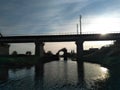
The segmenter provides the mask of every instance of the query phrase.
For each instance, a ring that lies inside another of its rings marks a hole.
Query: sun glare
[[[108,70],[107,68],[102,67],[100,68],[102,72],[106,73]]]
[[[120,19],[119,18],[105,17],[104,17],[100,16],[102,17],[92,18],[94,19],[89,21],[91,22],[85,26],[85,31],[93,33],[91,32],[96,33],[98,33],[104,35],[106,35],[108,33],[119,31],[120,27],[119,26],[120,22],[119,21]]]
[[[102,31],[104,32],[98,32],[102,35],[105,35],[109,32],[106,32]]]

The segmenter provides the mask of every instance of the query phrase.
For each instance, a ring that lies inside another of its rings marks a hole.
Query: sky
[[[120,26],[119,27],[120,21],[120,0],[0,0],[0,32],[4,35],[2,36],[15,35],[34,35],[63,34],[72,34],[77,32],[76,25],[77,24],[79,24],[79,16],[82,15],[82,33],[104,33],[115,32],[119,32]],[[45,48],[47,50],[53,50],[53,52],[55,52],[61,48],[65,47],[69,49],[75,49],[75,47],[76,47],[74,42],[70,42],[69,45],[67,41],[67,43],[46,43]],[[32,50],[34,53],[34,44],[12,44],[10,50],[11,52],[15,50],[22,52],[26,50]],[[84,46],[85,50],[91,47],[99,47],[102,45],[109,44],[112,42],[110,41],[108,42],[85,42]]]

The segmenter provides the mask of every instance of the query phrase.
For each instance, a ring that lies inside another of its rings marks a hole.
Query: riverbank
[[[6,56],[1,56],[0,59],[0,65],[14,66],[23,66],[28,65],[26,66],[33,65],[38,62],[39,58],[40,57],[32,56],[8,56],[4,57]]]
[[[42,64],[52,61],[57,60],[57,57],[53,56],[43,57],[42,58],[38,56],[33,56],[35,55],[31,56],[0,56],[0,65],[3,66],[17,67],[27,66],[31,66],[35,65],[39,63],[44,63]]]
[[[100,64],[103,66],[108,67],[106,68],[111,68],[116,66],[120,66],[120,47],[115,45],[110,45],[112,46],[104,47],[103,47],[99,50],[91,54],[87,55],[86,54],[83,58],[84,61],[95,63]]]

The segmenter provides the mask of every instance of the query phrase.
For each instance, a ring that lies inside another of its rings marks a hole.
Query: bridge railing
[[[80,35],[80,33],[72,32],[62,32],[58,33],[46,33],[32,34],[8,34],[2,35],[3,37],[6,36],[33,36],[42,35],[40,36],[49,35]],[[86,35],[91,34],[110,34],[114,33],[112,34],[116,33],[117,34],[118,33],[119,35],[120,31],[110,31],[112,32],[107,32],[103,33],[99,32],[83,32],[81,33],[85,35],[86,33]]]

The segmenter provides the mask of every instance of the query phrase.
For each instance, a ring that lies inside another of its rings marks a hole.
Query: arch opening
[[[66,59],[67,61],[67,56],[68,58],[67,53],[67,49],[65,48],[60,49],[56,54],[58,57],[63,57],[65,61]]]

